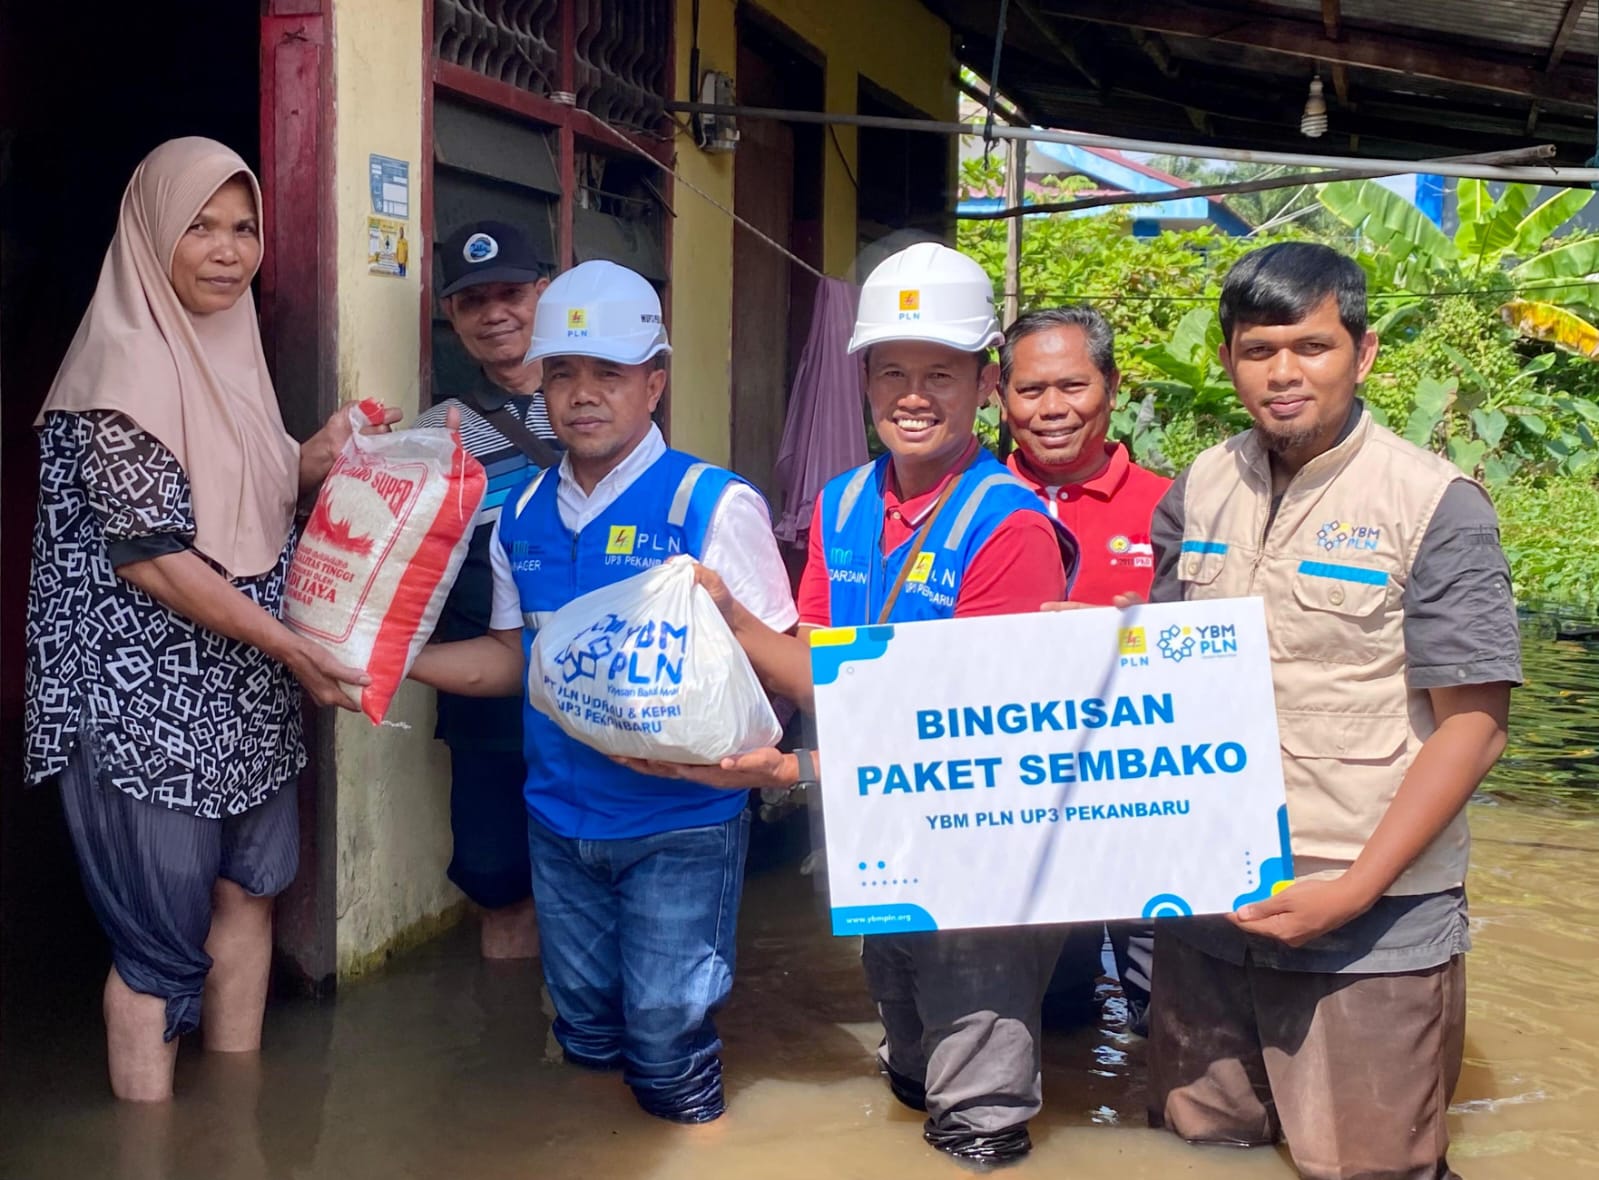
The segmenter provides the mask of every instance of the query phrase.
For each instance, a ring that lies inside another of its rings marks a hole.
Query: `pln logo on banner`
[[[1146,667],[1150,665],[1146,633],[1141,625],[1118,629],[1119,664],[1122,668]]]

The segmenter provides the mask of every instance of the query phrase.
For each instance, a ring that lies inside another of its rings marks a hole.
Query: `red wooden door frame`
[[[336,409],[336,239],[334,218],[332,0],[264,0],[261,29],[260,149],[265,235],[260,293],[264,345],[289,430],[304,439]],[[333,756],[333,721],[308,705],[304,711],[309,762],[297,785],[300,814],[300,872],[277,903],[276,958],[300,986],[321,994],[332,989],[336,973],[336,766]]]

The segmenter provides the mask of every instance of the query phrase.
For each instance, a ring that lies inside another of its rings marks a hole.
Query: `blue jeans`
[[[748,810],[727,823],[619,840],[579,840],[562,837],[530,816],[528,822],[534,898],[539,917],[543,971],[557,1014],[553,1030],[569,1061],[594,1068],[620,1067],[643,1110],[660,1117],[689,1122],[711,1121],[724,1111],[720,1047],[712,1016],[730,993],[735,964],[735,933],[749,829]]]

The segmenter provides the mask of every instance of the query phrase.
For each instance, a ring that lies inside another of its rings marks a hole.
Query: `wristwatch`
[[[794,785],[794,789],[803,789],[819,785],[819,775],[815,761],[815,751],[804,748],[796,748],[794,752],[798,766],[798,777]]]

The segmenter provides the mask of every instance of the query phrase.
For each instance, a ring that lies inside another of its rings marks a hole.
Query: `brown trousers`
[[[1295,1165],[1305,1180],[1459,1180],[1447,1163],[1446,1112],[1461,1070],[1466,984],[1463,957],[1414,973],[1374,975],[1281,971],[1249,963],[1239,966],[1208,955],[1157,927],[1150,1038],[1150,1122],[1193,1142],[1261,1146],[1284,1136]]]

